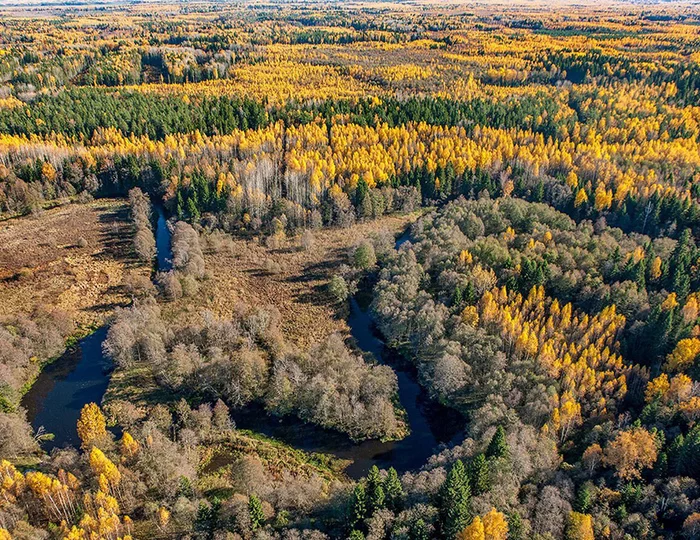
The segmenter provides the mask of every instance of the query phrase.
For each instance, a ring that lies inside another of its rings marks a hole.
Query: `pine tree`
[[[490,490],[490,481],[488,465],[485,455],[483,453],[478,455],[470,462],[469,472],[470,484],[473,494],[478,495],[485,493]]]
[[[253,531],[257,530],[265,521],[265,516],[262,508],[262,504],[259,498],[255,495],[251,494],[249,498],[248,507],[251,524],[251,527]]]
[[[354,528],[363,522],[367,516],[367,497],[365,488],[362,483],[358,483],[355,487],[353,492],[350,513],[350,524],[352,528]]]
[[[367,495],[369,515],[371,515],[378,510],[385,506],[385,494],[382,481],[378,468],[375,464],[370,470],[367,479],[367,487],[366,491]]]
[[[577,512],[584,513],[588,513],[591,507],[592,503],[592,495],[593,497],[591,486],[589,483],[584,483],[578,490],[574,506]]]
[[[387,507],[391,510],[395,512],[400,510],[402,506],[404,494],[402,485],[395,469],[392,466],[388,471],[387,477],[384,484],[384,489]]]
[[[443,536],[448,539],[452,539],[468,525],[470,518],[470,507],[471,491],[469,483],[469,479],[462,461],[458,460],[453,466],[448,474],[440,492],[440,515],[442,526]]]
[[[509,453],[509,449],[507,444],[505,431],[503,426],[498,426],[488,446],[486,453],[486,458],[498,458],[507,457]]]

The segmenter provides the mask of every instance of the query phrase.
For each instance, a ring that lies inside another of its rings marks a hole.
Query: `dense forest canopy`
[[[23,261],[47,245],[61,253],[59,262],[0,268],[0,320],[0,539],[281,538],[540,540],[700,538],[700,10],[691,3],[471,5],[284,2],[263,3],[44,5],[0,8],[0,221],[6,239],[28,219],[49,236],[52,210],[120,198],[123,209],[99,216],[100,233],[68,245],[48,239],[20,256],[27,234],[12,248]],[[52,304],[24,310],[15,293],[28,283],[63,299],[62,287],[40,281],[55,270],[71,283],[93,274],[128,301],[92,301],[108,323],[101,349],[114,367],[104,401],[83,405],[77,425],[80,448],[41,449],[51,435],[30,424],[22,400],[45,366],[94,327]],[[235,425],[236,414],[245,413],[342,438],[362,451],[406,438],[414,428],[400,385],[407,376],[425,396],[420,406],[446,424],[449,408],[467,427],[417,467],[365,467],[362,479],[349,479],[343,457],[308,451]],[[367,308],[392,363],[367,353],[345,325],[362,300]],[[91,259],[108,258],[100,272],[87,269]],[[166,257],[159,234],[170,239]]]

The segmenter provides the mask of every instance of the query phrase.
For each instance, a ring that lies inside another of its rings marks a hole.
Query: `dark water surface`
[[[107,327],[102,327],[95,332],[79,341],[77,345],[52,363],[45,367],[31,388],[22,399],[22,406],[27,409],[28,418],[36,430],[42,427],[47,431],[54,434],[54,439],[43,444],[45,450],[70,445],[80,445],[76,429],[76,424],[83,406],[91,402],[99,403],[107,389],[112,362],[102,352],[102,344],[107,334]]]
[[[305,451],[329,453],[352,462],[346,470],[348,475],[355,478],[365,475],[373,464],[383,468],[394,467],[400,472],[420,467],[439,445],[454,442],[463,433],[464,421],[459,414],[430,400],[426,393],[417,382],[414,371],[391,350],[387,348],[377,332],[368,310],[370,297],[369,290],[350,300],[349,326],[357,347],[380,363],[390,364],[397,374],[400,403],[406,411],[406,419],[410,427],[410,435],[401,441],[391,442],[369,441],[354,443],[345,435],[305,423],[293,416],[281,419],[267,415],[262,407],[254,406],[232,413],[237,426],[263,434]],[[113,362],[103,354],[102,344],[107,334],[106,325],[80,341],[77,345],[44,369],[22,402],[35,429],[42,428],[55,435],[54,440],[44,443],[44,449],[80,444],[75,427],[82,407],[89,402],[100,403],[108,385]],[[157,213],[156,241],[158,269],[168,270],[172,267],[170,243],[171,235],[162,207],[154,206]],[[407,232],[396,241],[397,248],[409,239]]]
[[[23,397],[21,404],[27,411],[27,417],[35,429],[43,428],[46,432],[54,434],[54,439],[43,443],[43,448],[48,450],[69,445],[78,446],[80,442],[77,433],[76,424],[83,406],[90,402],[100,403],[108,386],[113,363],[102,351],[102,344],[107,336],[108,326],[103,326],[93,333],[82,339],[59,358],[44,368],[31,388]],[[158,217],[155,233],[158,269],[167,270],[171,269],[170,233],[162,206],[153,205]]]
[[[411,430],[409,436],[400,441],[384,442],[373,440],[354,444],[347,436],[309,424],[292,417],[280,419],[268,416],[261,407],[251,408],[233,414],[238,427],[259,432],[306,451],[330,453],[339,458],[353,461],[345,471],[349,476],[356,479],[365,475],[373,465],[383,468],[394,467],[399,473],[418,468],[442,445],[461,442],[465,424],[464,418],[456,411],[443,406],[430,399],[425,390],[418,384],[415,372],[397,353],[386,346],[375,326],[368,309],[372,291],[365,291],[350,299],[350,313],[348,320],[352,335],[358,348],[364,353],[370,353],[378,362],[390,365],[397,375],[399,400],[406,413],[406,419]],[[407,230],[396,242],[397,249],[409,239],[410,234]]]
[[[390,364],[398,376],[399,400],[406,411],[406,418],[411,430],[409,436],[400,441],[384,442],[376,440],[354,443],[345,435],[305,423],[294,417],[277,418],[266,415],[262,407],[250,407],[242,411],[234,411],[233,417],[238,427],[261,433],[306,451],[328,453],[340,458],[354,461],[344,470],[352,479],[365,476],[371,466],[376,465],[381,468],[394,467],[399,473],[422,466],[440,445],[459,442],[464,429],[464,419],[460,414],[431,400],[419,384],[412,369],[391,350],[387,348],[379,337],[365,303],[353,297],[350,302],[351,311],[348,320],[352,335],[359,349],[374,356],[378,362]]]
[[[156,247],[157,253],[157,269],[163,271],[168,271],[172,269],[171,234],[162,205],[153,205],[157,214],[157,224],[155,232]]]

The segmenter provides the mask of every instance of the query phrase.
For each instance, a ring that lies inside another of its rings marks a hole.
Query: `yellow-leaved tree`
[[[485,540],[506,540],[508,536],[508,525],[504,514],[498,511],[494,507],[483,517],[484,535]]]
[[[94,403],[90,403],[85,405],[81,411],[80,417],[77,423],[77,431],[82,443],[82,448],[87,449],[93,445],[98,444],[107,438],[106,423],[104,415],[98,405]]]
[[[471,523],[465,529],[460,532],[458,536],[458,540],[485,540],[485,535],[483,522],[479,516],[476,516]]]
[[[508,536],[508,525],[504,514],[493,508],[482,517],[476,516],[473,520],[464,530],[460,532],[457,538],[460,540],[506,540]]]
[[[624,431],[620,431],[606,447],[603,458],[604,464],[613,467],[617,476],[623,480],[640,479],[642,469],[651,468],[657,460],[657,449],[655,437],[644,428],[639,427]]]
[[[566,534],[567,540],[594,540],[594,536],[592,518],[590,515],[571,511],[569,515]]]

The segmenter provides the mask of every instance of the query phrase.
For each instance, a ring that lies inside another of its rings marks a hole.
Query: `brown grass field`
[[[210,311],[219,317],[230,317],[238,303],[263,307],[272,306],[279,310],[281,317],[280,327],[286,339],[304,348],[337,331],[347,336],[346,307],[333,302],[326,290],[328,282],[340,265],[349,263],[348,254],[352,247],[383,228],[398,236],[418,214],[386,216],[345,229],[323,229],[313,232],[315,241],[313,248],[304,251],[300,246],[299,237],[288,239],[281,248],[271,249],[255,240],[233,239],[231,247],[205,256],[208,279],[204,281],[198,294],[193,298],[186,298],[165,308],[167,315],[184,309],[186,318],[198,317],[203,311]],[[280,266],[276,272],[269,272],[266,261],[272,261]]]
[[[121,287],[123,276],[130,271],[149,273],[149,269],[132,258],[131,229],[126,201],[102,199],[85,204],[70,204],[45,211],[35,216],[19,217],[0,222],[0,318],[19,313],[31,314],[37,308],[59,309],[68,313],[82,331],[101,325],[117,306],[128,304],[130,300]]]

